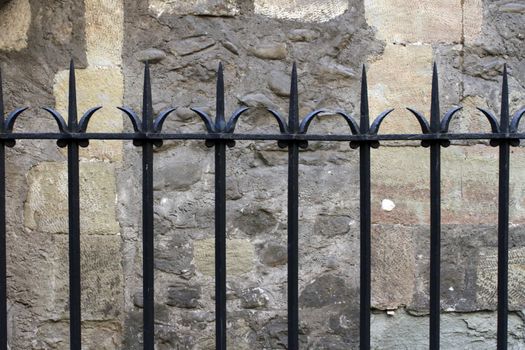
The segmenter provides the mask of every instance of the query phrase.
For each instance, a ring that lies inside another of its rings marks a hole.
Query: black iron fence
[[[440,117],[437,67],[433,70],[430,122],[419,112],[409,108],[421,126],[421,134],[379,134],[380,125],[392,110],[383,111],[370,125],[368,103],[366,74],[363,68],[361,88],[360,123],[344,111],[333,111],[347,122],[350,132],[343,134],[309,134],[308,129],[314,118],[323,116],[327,110],[316,110],[300,120],[297,75],[295,63],[292,72],[288,122],[276,110],[268,110],[279,126],[279,134],[244,134],[234,133],[237,121],[248,108],[242,108],[225,118],[223,68],[219,65],[216,92],[216,112],[215,119],[200,109],[192,109],[202,120],[207,131],[203,133],[175,133],[162,131],[164,121],[176,108],[169,108],[154,116],[153,109],[149,65],[145,65],[142,119],[131,108],[123,107],[119,108],[131,121],[134,130],[130,133],[87,133],[89,120],[100,107],[89,109],[78,121],[74,65],[71,61],[69,83],[68,122],[54,109],[44,108],[56,121],[59,132],[26,133],[13,131],[16,120],[27,108],[16,109],[4,118],[3,96],[0,83],[0,217],[0,350],[7,350],[6,239],[5,165],[5,147],[14,147],[17,139],[55,139],[59,147],[67,147],[68,173],[70,349],[81,350],[81,305],[79,176],[79,147],[87,147],[90,140],[132,140],[134,145],[142,147],[143,183],[142,207],[143,223],[143,335],[144,349],[154,350],[154,231],[153,190],[153,147],[162,145],[163,140],[205,140],[207,146],[215,149],[215,270],[216,346],[218,350],[226,349],[226,276],[226,146],[233,147],[236,140],[275,140],[281,148],[288,149],[288,337],[288,349],[299,349],[299,307],[298,303],[299,245],[298,235],[299,179],[299,148],[306,148],[309,141],[349,141],[352,148],[359,148],[360,174],[360,349],[370,349],[371,271],[371,190],[370,156],[371,148],[378,148],[380,141],[395,140],[420,140],[422,146],[430,148],[430,316],[429,338],[430,349],[439,349],[440,323],[440,243],[441,238],[440,187],[440,150],[455,140],[490,140],[490,146],[499,147],[499,196],[498,215],[497,350],[507,349],[508,294],[509,167],[511,146],[518,146],[525,133],[518,133],[519,122],[525,113],[524,107],[511,117],[509,113],[509,96],[506,65],[503,74],[500,120],[486,109],[479,109],[489,122],[491,133],[449,133],[449,124],[460,107],[453,108]]]

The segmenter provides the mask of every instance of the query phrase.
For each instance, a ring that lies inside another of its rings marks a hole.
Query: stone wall
[[[188,110],[191,105],[213,111],[215,69],[221,60],[225,65],[226,107],[230,112],[240,105],[254,107],[238,124],[239,132],[276,131],[275,125],[262,107],[273,107],[286,113],[291,62],[298,62],[301,116],[319,107],[340,108],[358,114],[360,66],[364,63],[368,69],[371,109],[374,115],[391,106],[398,110],[381,128],[384,133],[418,132],[417,124],[402,108],[408,105],[429,114],[431,62],[439,63],[442,109],[458,104],[466,106],[450,129],[457,132],[490,130],[474,106],[498,110],[502,63],[509,64],[511,104],[515,109],[525,104],[525,6],[518,0],[359,1],[355,0],[114,0],[56,1],[12,0],[0,7],[0,51],[7,110],[28,104],[35,108],[21,118],[16,130],[53,130],[53,121],[35,107],[53,106],[66,114],[67,68],[70,57],[76,61],[79,110],[105,105],[90,124],[93,131],[131,130],[131,126],[113,107],[126,104],[140,111],[143,61],[152,62],[154,111],[178,105],[177,115],[166,120],[165,130],[187,132],[204,130],[200,121]],[[142,316],[140,188],[141,184],[140,151],[129,142],[94,141],[82,152],[81,173],[83,308],[83,336],[85,349],[140,349]],[[66,154],[51,141],[21,141],[8,152],[8,277],[10,349],[68,349]],[[156,336],[158,349],[214,349],[213,151],[196,141],[165,142],[155,153],[155,200]],[[300,158],[300,308],[302,349],[354,349],[358,346],[359,254],[359,207],[358,154],[344,143],[311,142]],[[280,349],[286,347],[286,199],[287,156],[275,143],[244,141],[228,151],[228,341],[231,349]],[[395,141],[372,152],[373,349],[426,349],[428,340],[429,201],[428,150]],[[495,348],[496,232],[497,208],[497,151],[482,143],[466,142],[443,150],[442,344],[444,349]],[[510,303],[509,330],[510,349],[525,349],[525,184],[525,151],[513,147],[511,167]],[[339,118],[327,116],[313,122],[312,132],[348,132]]]

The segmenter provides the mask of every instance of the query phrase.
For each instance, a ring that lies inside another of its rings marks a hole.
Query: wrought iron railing
[[[236,140],[273,140],[278,142],[279,147],[288,149],[288,289],[287,293],[288,313],[288,349],[299,349],[299,303],[298,299],[299,249],[298,229],[299,185],[299,149],[308,147],[308,141],[349,141],[352,148],[359,148],[360,176],[360,349],[370,349],[371,275],[371,186],[370,159],[371,148],[378,148],[380,141],[397,140],[420,140],[422,146],[430,148],[430,316],[429,339],[430,349],[438,349],[440,332],[440,248],[441,242],[440,184],[440,150],[455,140],[490,140],[490,145],[499,148],[498,262],[497,305],[497,349],[507,349],[508,287],[509,172],[510,147],[519,145],[525,134],[518,131],[520,121],[525,112],[525,108],[520,109],[511,117],[509,113],[509,95],[506,65],[503,74],[500,121],[490,111],[479,109],[489,122],[491,133],[449,133],[449,124],[460,108],[455,106],[441,117],[439,104],[438,77],[436,66],[433,71],[430,122],[418,111],[408,108],[419,123],[421,130],[420,134],[379,134],[382,123],[392,110],[383,111],[370,125],[366,73],[363,67],[361,87],[360,122],[341,110],[331,113],[341,116],[348,125],[348,134],[309,134],[308,129],[314,118],[323,116],[327,110],[316,110],[300,120],[297,72],[295,63],[292,72],[288,122],[276,110],[268,110],[277,122],[279,133],[269,134],[249,134],[235,133],[236,123],[248,108],[240,108],[226,120],[224,103],[225,97],[222,65],[219,65],[216,89],[216,114],[214,119],[201,109],[192,109],[202,120],[207,131],[202,133],[174,133],[163,130],[164,121],[176,108],[167,108],[154,117],[149,66],[145,64],[142,119],[131,108],[123,107],[118,108],[131,120],[134,132],[94,133],[87,131],[90,119],[101,107],[89,108],[78,121],[76,98],[75,71],[71,61],[69,81],[69,100],[67,121],[53,108],[43,108],[55,119],[59,132],[13,132],[16,121],[27,108],[16,109],[4,118],[3,96],[0,85],[0,350],[7,350],[6,231],[5,147],[14,147],[17,139],[56,139],[58,146],[67,148],[69,232],[69,285],[70,349],[81,349],[81,297],[79,179],[79,147],[87,147],[90,140],[132,140],[134,145],[142,147],[143,183],[142,207],[143,225],[143,348],[149,350],[154,350],[154,226],[153,195],[153,147],[161,145],[164,140],[205,140],[207,146],[215,149],[215,260],[216,349],[226,349],[226,158],[226,146],[233,147]]]

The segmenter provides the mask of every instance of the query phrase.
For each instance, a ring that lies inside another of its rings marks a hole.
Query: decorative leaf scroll
[[[5,132],[12,132],[14,127],[14,125],[17,119],[22,113],[28,109],[28,107],[23,107],[25,108],[19,108],[13,111],[8,115],[6,120],[5,121],[4,128]]]
[[[79,123],[78,131],[81,132],[81,133],[86,132],[88,125],[89,122],[94,113],[101,109],[102,107],[103,106],[100,106],[92,108],[85,112],[81,119]]]
[[[133,128],[136,133],[142,132],[141,121],[137,114],[130,108],[128,107],[122,106],[124,107],[117,107],[117,109],[118,109],[125,113],[125,114],[130,120],[132,124]]]

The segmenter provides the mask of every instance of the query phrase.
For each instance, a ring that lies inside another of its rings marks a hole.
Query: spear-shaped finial
[[[292,132],[298,132],[299,128],[299,119],[298,112],[299,114],[298,95],[298,88],[297,67],[295,61],[292,68],[291,85],[290,91],[289,112],[289,127]]]
[[[432,82],[431,99],[430,125],[430,127],[432,132],[437,133],[440,129],[440,116],[439,93],[439,83],[437,65],[434,61],[433,68]]]
[[[221,61],[218,67],[217,75],[216,90],[216,126],[217,130],[221,130],[221,131],[225,129],[225,108],[224,83],[224,79],[223,66]]]
[[[360,134],[364,134],[368,133],[369,129],[369,110],[368,97],[367,78],[365,65],[363,64],[362,68],[361,87],[361,93],[360,116]]]
[[[503,73],[502,91],[501,102],[501,117],[500,124],[501,132],[508,132],[509,124],[509,96],[508,79],[507,66],[505,62]]]
[[[151,83],[149,63],[147,62],[145,63],[144,74],[143,97],[143,105],[142,128],[145,132],[149,131],[152,121],[153,115],[152,98]]]
[[[75,68],[73,59],[70,60],[69,77],[69,89],[68,112],[68,123],[70,130],[75,130],[77,125],[77,104],[76,89]]]

